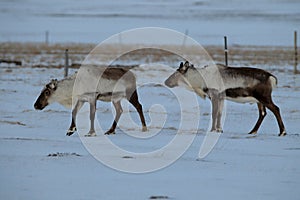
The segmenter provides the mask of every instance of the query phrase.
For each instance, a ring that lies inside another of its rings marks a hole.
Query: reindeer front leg
[[[76,104],[72,111],[72,121],[69,129],[68,130],[66,134],[67,136],[71,136],[77,129],[76,128],[76,116],[78,112],[81,108],[83,105],[85,103],[79,100],[77,100]]]
[[[216,131],[221,133],[223,132],[222,127],[222,120],[221,122],[222,118],[222,114],[224,105],[224,99],[219,97],[218,105],[217,118],[217,127]]]
[[[217,91],[213,90],[209,91],[209,97],[211,101],[212,105],[212,123],[211,132],[222,132],[221,121],[222,112],[224,101],[224,99],[220,98],[220,97]]]
[[[120,101],[116,101],[118,102],[112,102],[114,106],[116,111],[116,115],[113,123],[110,129],[106,132],[105,131],[105,135],[115,134],[115,130],[118,122],[123,111]]]
[[[89,134],[84,135],[88,137],[96,136],[96,133],[94,127],[94,122],[96,110],[96,100],[97,102],[96,98],[94,99],[89,102],[90,104],[90,129],[88,133]]]
[[[212,107],[212,121],[211,132],[213,132],[217,130],[217,119],[218,105],[217,105],[218,103],[216,99],[211,99]]]

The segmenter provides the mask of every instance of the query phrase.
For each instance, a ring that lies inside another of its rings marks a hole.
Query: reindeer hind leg
[[[266,109],[266,108],[262,103],[258,102],[257,104],[259,112],[259,117],[254,127],[253,128],[248,134],[256,134],[262,122],[267,114]]]
[[[143,132],[147,131],[147,127],[146,125],[144,116],[142,106],[139,101],[138,98],[137,92],[135,89],[133,93],[129,92],[127,92],[127,98],[130,103],[135,107],[139,115],[142,125],[142,130]]]
[[[279,136],[285,136],[286,134],[285,127],[282,120],[280,113],[280,111],[279,107],[274,104],[272,100],[271,94],[270,92],[268,96],[265,95],[264,98],[257,98],[263,105],[264,106],[266,107],[275,115],[279,128],[280,131]]]
[[[280,132],[278,135],[279,136],[285,136],[287,134],[285,128],[280,114],[280,110],[278,106],[277,106],[271,101],[270,103],[266,105],[267,108],[272,111],[275,116],[276,117]]]

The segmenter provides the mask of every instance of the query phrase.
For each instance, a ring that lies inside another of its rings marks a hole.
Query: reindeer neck
[[[71,78],[68,78],[58,81],[57,88],[53,94],[53,100],[64,106],[68,108],[71,108],[72,106],[72,98],[74,82],[75,82],[75,78],[73,77],[69,77]]]

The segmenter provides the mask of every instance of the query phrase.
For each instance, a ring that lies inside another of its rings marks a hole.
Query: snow
[[[246,134],[253,126],[258,116],[258,112],[255,105],[227,102],[226,106],[227,110],[224,127],[224,132],[210,154],[203,159],[198,159],[198,154],[210,122],[210,102],[197,98],[200,108],[200,122],[197,134],[189,134],[194,131],[190,129],[177,136],[182,138],[194,135],[195,139],[186,152],[170,166],[153,172],[136,174],[121,172],[106,166],[93,157],[87,150],[80,139],[80,132],[70,137],[65,136],[71,117],[70,111],[57,104],[51,105],[41,112],[33,110],[33,104],[44,85],[52,78],[59,78],[63,76],[63,69],[42,69],[22,68],[10,66],[1,66],[0,71],[0,109],[1,115],[0,122],[1,126],[0,135],[0,175],[1,179],[0,194],[0,199],[148,199],[152,196],[165,196],[172,199],[299,199],[300,171],[300,134],[299,129],[300,111],[298,103],[300,95],[299,75],[294,75],[288,68],[284,71],[270,71],[278,77],[279,85],[273,92],[274,101],[279,105],[288,135],[284,137],[277,137],[278,127],[273,114],[269,111],[256,136],[250,136]],[[132,151],[140,153],[154,151],[168,144],[174,137],[179,127],[180,119],[180,110],[172,90],[183,91],[179,88],[170,90],[164,87],[150,84],[139,88],[139,97],[144,109],[151,137],[143,138],[135,138],[124,133],[130,131],[133,135],[148,134],[140,132],[141,127],[137,114],[132,106],[128,106],[129,111],[125,111],[115,135],[108,137],[112,142],[128,151]],[[104,130],[110,127],[113,117],[110,103],[98,102],[97,120]],[[156,75],[165,79],[171,72],[154,68],[143,70],[135,68],[138,80]],[[113,160],[123,160],[128,163],[135,159],[122,154],[119,158],[110,157]],[[160,130],[161,123],[157,123],[154,119],[163,119],[167,117],[164,125],[165,129]],[[97,131],[98,138],[86,138],[91,141],[104,137],[102,132]],[[126,114],[132,117],[131,122],[126,120]],[[103,147],[108,156],[111,150]],[[59,152],[62,156],[48,156]],[[122,101],[123,107],[127,108],[126,101]],[[9,67],[13,71],[6,71]]]
[[[149,131],[142,134],[139,118],[134,108],[125,101],[122,101],[124,111],[115,135],[106,137],[102,134],[110,127],[115,113],[110,103],[98,102],[97,118],[98,122],[97,138],[83,138],[88,122],[86,107],[78,117],[78,132],[70,137],[65,135],[70,124],[71,112],[58,104],[51,105],[42,111],[34,111],[33,104],[44,85],[54,78],[63,77],[63,69],[24,68],[0,63],[0,181],[0,199],[126,199],[148,199],[161,196],[173,199],[299,199],[300,173],[300,111],[299,107],[300,89],[299,75],[293,75],[291,67],[273,66],[256,66],[268,70],[278,77],[279,84],[273,93],[274,101],[280,108],[288,135],[284,137],[278,137],[278,128],[274,115],[269,111],[257,135],[251,136],[246,134],[257,120],[258,112],[255,105],[226,102],[226,116],[223,131],[218,142],[207,157],[199,159],[199,151],[210,125],[210,102],[197,97],[195,102],[191,103],[192,93],[180,88],[169,89],[163,86],[163,82],[173,71],[164,69],[158,63],[154,66],[141,65],[133,70],[139,82],[138,94],[143,107]],[[293,31],[300,26],[299,1],[268,0],[232,1],[215,0],[161,1],[85,1],[85,2],[65,0],[44,1],[30,0],[26,1],[0,1],[0,27],[6,27],[0,30],[0,42],[44,42],[48,30],[50,43],[63,42],[88,43],[99,43],[112,35],[129,29],[148,26],[162,27],[184,32],[201,44],[218,45],[222,44],[224,34],[229,37],[229,45],[275,45],[289,46],[293,45]],[[157,150],[171,143],[176,136],[180,140],[187,142],[185,147],[179,142],[165,154]],[[124,150],[120,154],[102,140],[108,138],[110,142]],[[121,172],[108,166],[110,161],[112,165],[121,165],[123,171],[140,172],[136,173]],[[137,170],[146,166],[151,168],[156,167],[157,171],[145,173]],[[176,134],[181,127],[181,113],[187,120],[182,131]],[[118,42],[122,44],[125,40],[124,35],[118,35]],[[106,163],[99,162],[97,155],[107,159]],[[179,93],[185,97],[180,103],[176,97]],[[148,152],[153,152],[148,160],[142,155]],[[173,65],[172,61],[165,61],[164,65]],[[164,166],[157,167],[158,162],[165,162]],[[88,144],[94,145],[92,149],[88,149]],[[178,158],[182,149],[186,151]],[[42,64],[38,56],[36,62]],[[62,61],[53,56],[53,60]],[[96,154],[91,150],[100,150]]]

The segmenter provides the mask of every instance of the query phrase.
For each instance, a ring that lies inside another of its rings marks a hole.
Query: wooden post
[[[120,47],[122,44],[122,37],[121,33],[118,34],[119,43]]]
[[[68,75],[69,62],[68,49],[66,49],[65,52],[65,66],[64,73],[64,77],[67,77]]]
[[[45,34],[45,44],[48,45],[49,43],[49,31],[46,31]]]
[[[294,46],[295,56],[294,60],[295,58],[294,69],[294,73],[297,74],[298,73],[297,68],[298,63],[298,59],[297,44],[297,31],[294,31]]]
[[[225,59],[225,65],[228,66],[228,55],[227,42],[227,38],[228,37],[224,36],[224,45]]]
[[[118,43],[119,41],[119,45],[118,49],[119,53],[122,53],[123,49],[122,40],[122,35],[120,32],[118,35],[118,41],[119,39]]]
[[[185,32],[183,40],[182,47],[186,46],[185,45],[188,34],[188,29],[186,29]]]

